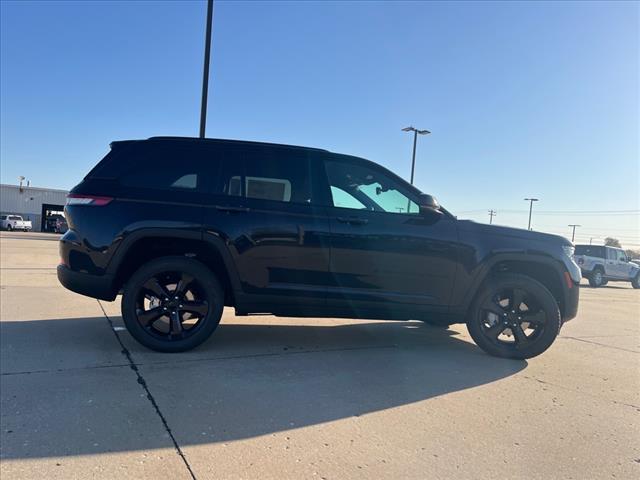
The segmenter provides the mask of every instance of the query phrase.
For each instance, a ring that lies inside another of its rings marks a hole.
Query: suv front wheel
[[[189,350],[204,342],[213,332],[219,323],[224,305],[224,297],[223,290],[216,276],[204,265],[196,260],[184,257],[164,257],[150,261],[135,272],[125,285],[121,305],[123,320],[129,332],[138,342],[151,349],[163,352],[177,352]]]
[[[491,355],[507,358],[526,359],[539,355],[549,348],[559,333],[561,325],[561,317],[557,302],[549,290],[533,278],[516,274],[503,274],[487,280],[474,300],[467,323],[469,333],[478,346]]]

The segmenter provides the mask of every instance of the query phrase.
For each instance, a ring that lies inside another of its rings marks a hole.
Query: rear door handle
[[[342,223],[348,223],[354,225],[364,225],[368,223],[368,219],[355,217],[337,217],[337,220]]]
[[[250,209],[247,207],[227,206],[223,206],[217,205],[216,206],[215,208],[219,211],[223,211],[233,213],[244,213],[249,212]]]

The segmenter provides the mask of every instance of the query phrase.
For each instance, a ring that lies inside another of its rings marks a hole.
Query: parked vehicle
[[[363,159],[317,149],[240,141],[157,137],[146,140],[114,142],[108,155],[70,192],[64,212],[70,227],[61,239],[58,278],[67,289],[111,302],[122,292],[121,306],[124,323],[133,337],[151,349],[167,352],[186,351],[205,341],[217,327],[225,305],[235,308],[236,315],[268,313],[280,316],[341,317],[372,319],[418,320],[441,325],[466,322],[473,340],[489,354],[512,358],[533,358],[552,345],[563,323],[577,316],[580,270],[573,260],[573,245],[563,237],[460,220],[439,205],[437,201],[379,165]]]
[[[68,225],[66,220],[63,216],[59,216],[56,220],[54,229],[55,233],[59,233],[60,234],[65,233],[68,229]]]
[[[28,231],[32,230],[32,222],[29,220],[24,220],[22,216],[18,215],[2,215],[0,218],[0,225],[3,230],[9,230],[7,231],[17,230]]]
[[[580,267],[582,276],[588,279],[591,286],[595,288],[606,285],[608,281],[621,281],[630,282],[634,288],[640,288],[640,265],[629,260],[624,250],[614,247],[608,246],[586,245],[576,245],[575,258],[576,262]]]

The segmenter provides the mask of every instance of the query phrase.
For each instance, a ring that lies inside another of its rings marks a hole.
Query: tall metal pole
[[[540,200],[536,198],[526,198],[523,200],[531,202],[530,203],[529,216],[528,226],[528,230],[531,230],[532,209],[533,202]]]
[[[493,215],[494,217],[497,213],[497,212],[491,209],[490,211],[489,209],[490,223],[491,225],[492,223]]]
[[[413,152],[412,159],[412,164],[410,182],[413,186],[414,179],[415,161],[416,152],[417,138],[418,131],[414,130]]]
[[[208,0],[207,5],[206,35],[205,46],[204,66],[203,71],[202,96],[200,122],[200,126],[199,137],[204,139],[205,135],[206,123],[208,93],[209,75],[211,40],[212,21],[213,11],[213,0]]]
[[[574,224],[567,225],[571,227],[572,227],[572,238],[571,240],[573,244],[575,237],[575,235],[576,227],[580,227],[582,225]]]

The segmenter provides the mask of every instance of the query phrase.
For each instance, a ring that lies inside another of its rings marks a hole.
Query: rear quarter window
[[[136,188],[158,190],[196,190],[201,188],[204,182],[204,175],[216,175],[219,161],[211,150],[203,148],[197,143],[172,144],[167,142],[160,142],[140,145],[131,149],[126,155],[128,166],[118,177],[118,181],[122,186]]]
[[[580,245],[575,246],[575,255],[580,255],[592,257],[604,258],[605,248],[604,246]]]

